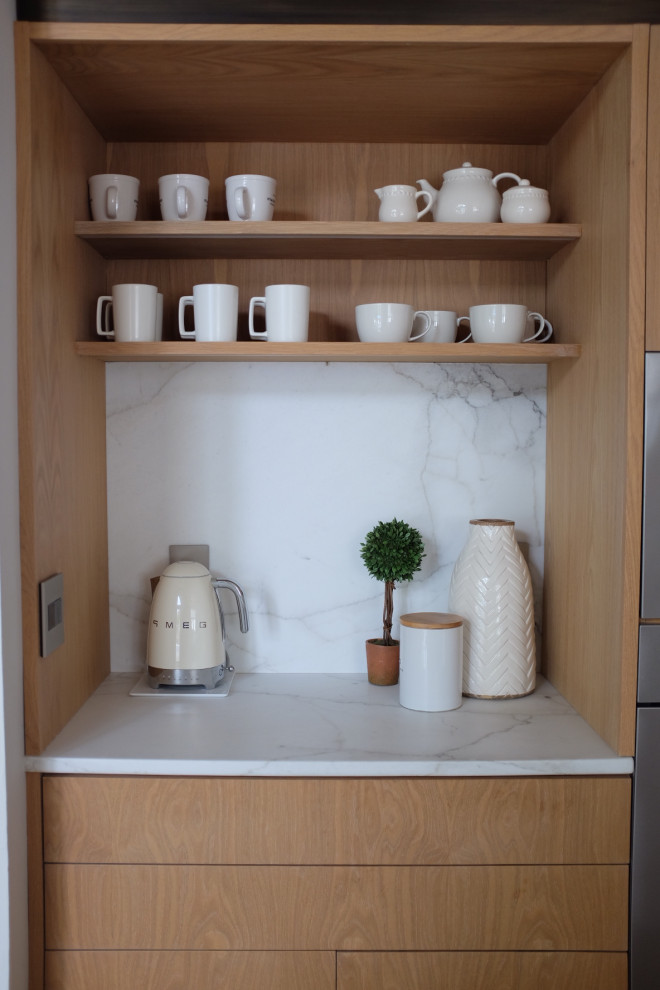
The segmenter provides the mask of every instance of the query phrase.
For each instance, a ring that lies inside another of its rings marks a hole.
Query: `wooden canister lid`
[[[400,624],[411,628],[428,629],[443,629],[459,627],[463,624],[463,618],[458,615],[450,613],[430,612],[420,612],[407,614],[400,616]]]

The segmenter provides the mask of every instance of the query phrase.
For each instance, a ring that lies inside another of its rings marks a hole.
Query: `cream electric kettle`
[[[224,579],[214,579],[208,569],[198,562],[180,561],[171,564],[164,570],[154,592],[150,614],[147,647],[148,678],[151,687],[168,686],[203,686],[210,689],[218,686],[229,666],[225,646],[225,626],[219,591],[227,588],[236,596],[241,632],[248,632],[248,616],[243,590],[234,582]]]

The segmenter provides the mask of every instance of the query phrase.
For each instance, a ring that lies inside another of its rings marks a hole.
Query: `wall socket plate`
[[[209,569],[210,555],[210,550],[209,545],[203,544],[184,544],[180,545],[169,545],[169,562],[174,563],[180,561],[196,561]]]
[[[62,573],[58,573],[39,583],[40,609],[40,631],[41,649],[40,654],[42,658],[48,656],[64,643],[63,600],[63,577]]]

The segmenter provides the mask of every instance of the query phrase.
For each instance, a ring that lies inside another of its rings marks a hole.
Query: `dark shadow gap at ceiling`
[[[16,0],[17,19],[37,21],[164,23],[267,23],[352,24],[367,23],[398,24],[574,24],[655,23],[660,22],[660,0],[498,0],[417,0],[413,8],[400,0],[335,0],[325,3],[312,0],[172,0],[129,0],[101,3],[90,0]]]

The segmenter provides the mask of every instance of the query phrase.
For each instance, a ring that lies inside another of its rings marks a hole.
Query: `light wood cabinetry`
[[[236,969],[234,986],[247,987],[261,965],[275,987],[286,987],[293,952],[323,986],[334,986],[334,958],[337,954],[338,987],[376,987],[408,970],[414,987],[453,971],[460,986],[489,987],[490,969],[464,959],[458,966],[453,954],[495,952],[496,972],[521,973],[521,988],[531,986],[546,965],[561,988],[581,973],[585,988],[597,986],[604,953],[614,974],[625,968],[627,933],[628,780],[620,778],[548,778],[441,780],[241,780],[46,776],[43,781],[46,986],[109,988],[120,973],[129,985],[157,986],[172,949],[177,959],[173,973],[196,974],[196,986],[210,989],[217,974]],[[521,969],[514,954],[522,949],[528,957]],[[247,951],[255,954],[249,966],[240,962]]]
[[[22,24],[16,30],[19,208],[19,360],[26,749],[39,754],[109,673],[104,364],[106,360],[543,361],[548,363],[547,494],[543,665],[549,679],[618,754],[633,753],[641,485],[648,27],[387,27]],[[625,987],[628,782],[601,779],[481,781],[187,781],[44,778],[45,985],[49,988],[217,986],[388,988],[542,986],[611,989]],[[520,174],[549,189],[554,213],[548,226],[378,224],[374,187],[424,176],[438,186],[443,171],[467,160]],[[440,284],[444,306],[463,312],[474,302],[523,300],[554,322],[553,343],[512,348],[422,344],[381,348],[357,342],[353,306],[381,295],[435,309]],[[165,341],[155,345],[111,345],[93,340],[95,298],[120,281],[154,281],[165,294]],[[313,290],[309,345],[260,349],[245,334],[245,301],[272,281],[306,282]],[[239,342],[229,345],[193,345],[175,340],[176,299],[202,281],[230,281],[242,287]],[[277,220],[268,226],[231,224],[224,215],[224,177],[248,169],[279,177]],[[211,180],[208,222],[181,227],[158,222],[157,177],[171,171],[204,172]],[[115,169],[141,177],[140,213],[135,224],[94,224],[88,220],[87,176]],[[65,645],[47,659],[40,658],[37,584],[62,571],[67,605]],[[40,806],[33,781],[33,825]],[[43,985],[37,962],[33,987]]]

